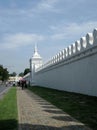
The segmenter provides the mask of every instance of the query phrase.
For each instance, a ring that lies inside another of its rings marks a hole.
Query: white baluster
[[[96,27],[93,31],[93,39],[94,41],[93,40],[94,45],[97,45],[97,29]]]
[[[65,53],[66,51],[65,55],[66,53],[66,59],[68,56],[68,52],[69,54],[68,48],[69,47],[65,48]]]
[[[93,35],[92,33],[87,33],[86,37],[87,47],[92,47],[90,45],[96,44],[95,43],[94,39],[97,40],[94,38],[93,37],[94,34],[95,35],[95,31]],[[94,42],[94,43],[93,44],[93,42]],[[95,36],[94,36],[94,37],[95,37]]]
[[[71,56],[73,53],[73,47],[72,43],[69,47],[69,55]]]
[[[77,40],[77,50],[80,51],[81,49],[81,45],[79,40]]]
[[[80,37],[80,43],[83,51],[84,48],[85,50],[87,46],[86,37],[82,37],[81,39]]]
[[[71,44],[73,45],[73,54],[75,54],[77,49],[76,46],[76,44],[75,43]]]

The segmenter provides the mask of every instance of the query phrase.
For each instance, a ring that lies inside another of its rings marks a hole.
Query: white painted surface
[[[42,57],[39,55],[36,44],[35,46],[34,53],[32,57],[31,59],[30,57],[30,77],[28,76],[26,77],[29,77],[30,84],[34,83],[34,77],[33,79],[34,75],[34,74],[37,68],[40,68],[38,67],[42,66],[43,62],[42,61]]]
[[[96,29],[92,32],[94,33],[89,33],[85,36],[87,37],[82,37],[81,39],[76,41],[75,44],[73,44],[62,51],[60,52],[49,61],[45,64],[41,66],[41,67],[36,70],[38,71],[34,73],[34,80],[36,85],[52,88],[66,91],[75,92],[89,95],[96,96],[97,96],[97,29]]]

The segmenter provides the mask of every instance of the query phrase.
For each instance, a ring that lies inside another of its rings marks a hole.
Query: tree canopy
[[[17,75],[16,72],[14,72],[9,75],[15,77]]]
[[[24,75],[25,75],[30,72],[30,69],[28,68],[27,67],[24,71]]]
[[[23,77],[24,75],[24,73],[22,72],[18,74],[20,75],[19,76]]]
[[[25,68],[24,72],[19,73],[19,77],[20,75],[22,77],[30,72],[30,69],[29,68]]]
[[[6,67],[5,69],[1,64],[0,66],[0,80],[4,81],[8,79],[9,77],[9,73]]]

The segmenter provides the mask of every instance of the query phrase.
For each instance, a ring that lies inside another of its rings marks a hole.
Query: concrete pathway
[[[57,108],[48,102],[36,95],[28,90],[21,90],[21,88],[17,87],[17,98],[18,108],[19,126],[19,130],[90,130],[90,129],[84,126],[85,125],[81,123],[76,120],[68,115],[69,114],[65,113],[61,110]]]
[[[0,86],[0,98],[1,100],[11,87],[10,86],[8,87],[1,85]]]

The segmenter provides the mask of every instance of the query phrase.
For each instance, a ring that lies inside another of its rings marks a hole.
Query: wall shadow
[[[90,129],[86,128],[82,125],[71,125],[67,126],[57,127],[45,125],[34,124],[36,125],[30,124],[20,124],[19,126],[19,130],[88,130]]]
[[[46,105],[42,106],[44,109],[59,109],[54,106],[50,105],[48,105],[44,106]]]
[[[41,105],[52,105],[50,103],[42,102],[38,103]]]
[[[74,118],[73,120],[70,116],[53,116],[52,118],[56,120],[63,121],[67,121],[74,122]],[[76,122],[77,122],[77,121],[76,120]]]
[[[6,120],[0,120],[0,130],[18,130],[18,121],[14,119],[10,119]]]
[[[56,114],[64,114],[64,112],[60,110],[56,110],[58,109],[54,110],[43,110],[46,112]]]

